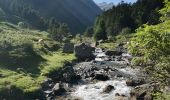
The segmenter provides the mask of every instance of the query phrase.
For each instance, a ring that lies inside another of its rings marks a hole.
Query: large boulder
[[[103,73],[98,72],[96,73],[95,74],[93,78],[94,79],[101,81],[105,81],[109,80],[109,76],[107,76],[107,75]]]
[[[69,83],[73,83],[80,79],[78,75],[77,76],[72,66],[65,66],[61,68],[60,68],[56,71],[50,73],[48,76],[53,79],[54,82],[60,82],[58,81]]]
[[[74,48],[75,55],[78,59],[79,60],[83,61],[88,60],[93,60],[95,57],[93,53],[95,50],[95,48],[90,46],[91,45],[85,45],[87,44],[83,43],[79,45],[76,45]]]
[[[72,43],[65,43],[63,48],[63,52],[66,53],[73,53],[74,51],[74,44]]]

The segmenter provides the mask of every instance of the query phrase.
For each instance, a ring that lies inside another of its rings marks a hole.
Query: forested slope
[[[119,3],[117,6],[112,6],[114,7],[110,10],[106,11],[101,15],[97,17],[95,22],[94,29],[94,37],[96,40],[105,39],[109,37],[110,36],[114,36],[120,34],[121,34],[122,31],[129,31],[129,33],[134,32],[136,28],[140,27],[142,25],[147,23],[151,25],[152,25],[156,24],[160,22],[159,19],[160,15],[158,12],[159,9],[163,7],[163,0],[138,0],[137,2],[133,4],[129,4],[124,2]]]

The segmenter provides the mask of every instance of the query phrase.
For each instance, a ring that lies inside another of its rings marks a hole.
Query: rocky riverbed
[[[96,58],[94,60],[86,62],[81,62],[74,64],[69,64],[59,70],[55,74],[51,75],[49,79],[45,80],[44,84],[42,85],[46,100],[138,100],[136,99],[142,100],[144,99],[147,93],[147,91],[142,91],[142,93],[139,89],[145,88],[147,88],[147,81],[146,79],[147,75],[142,72],[142,70],[136,68],[136,69],[130,67],[130,63],[131,55],[125,52],[118,52],[116,53],[112,51],[103,52],[105,51],[99,50],[93,52]],[[138,88],[138,93],[136,93],[136,92],[137,87]],[[146,99],[149,100],[151,99]]]
[[[74,92],[71,93],[72,96],[80,98],[84,100],[114,100],[119,97],[119,96],[128,100],[131,98],[130,94],[133,87],[144,83],[144,81],[143,79],[138,77],[139,73],[139,70],[137,69],[133,69],[117,62],[105,61],[101,62],[97,62],[95,63],[87,62],[81,63],[75,66],[76,71],[79,71],[76,73],[79,73],[82,78],[82,82],[76,86],[74,87],[76,88]]]

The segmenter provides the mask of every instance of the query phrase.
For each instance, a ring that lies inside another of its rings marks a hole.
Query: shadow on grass
[[[46,60],[44,59],[34,51],[32,47],[26,47],[28,48],[24,49],[24,53],[21,49],[21,51],[17,51],[13,53],[7,52],[0,53],[0,67],[1,67],[11,70],[18,72],[30,73],[33,77],[40,74],[40,69],[38,68],[42,61],[43,62]]]
[[[11,85],[12,86],[8,86],[6,87],[0,88],[0,100],[34,100],[38,99],[41,100],[45,100],[44,97],[43,92],[40,90],[39,90],[25,94],[23,91],[15,86]]]

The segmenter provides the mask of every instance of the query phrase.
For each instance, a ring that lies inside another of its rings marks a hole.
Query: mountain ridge
[[[104,11],[106,11],[110,9],[114,6],[114,3],[111,3],[104,2],[96,4]]]
[[[23,18],[21,15],[22,14],[16,14],[15,10],[19,10],[19,12],[21,12],[26,8],[22,7],[24,6],[28,7],[25,9],[31,9],[31,11],[33,10],[38,13],[39,16],[47,19],[54,18],[59,21],[59,22],[68,24],[68,25],[71,29],[72,32],[83,32],[86,28],[87,26],[91,26],[93,23],[95,19],[95,17],[101,13],[101,9],[92,1],[94,0],[71,0],[73,1],[67,0],[53,0],[49,1],[43,0],[0,0],[0,5],[3,10],[8,14],[16,16]],[[26,19],[27,20],[31,22],[30,20]],[[8,13],[11,12],[13,13]]]

